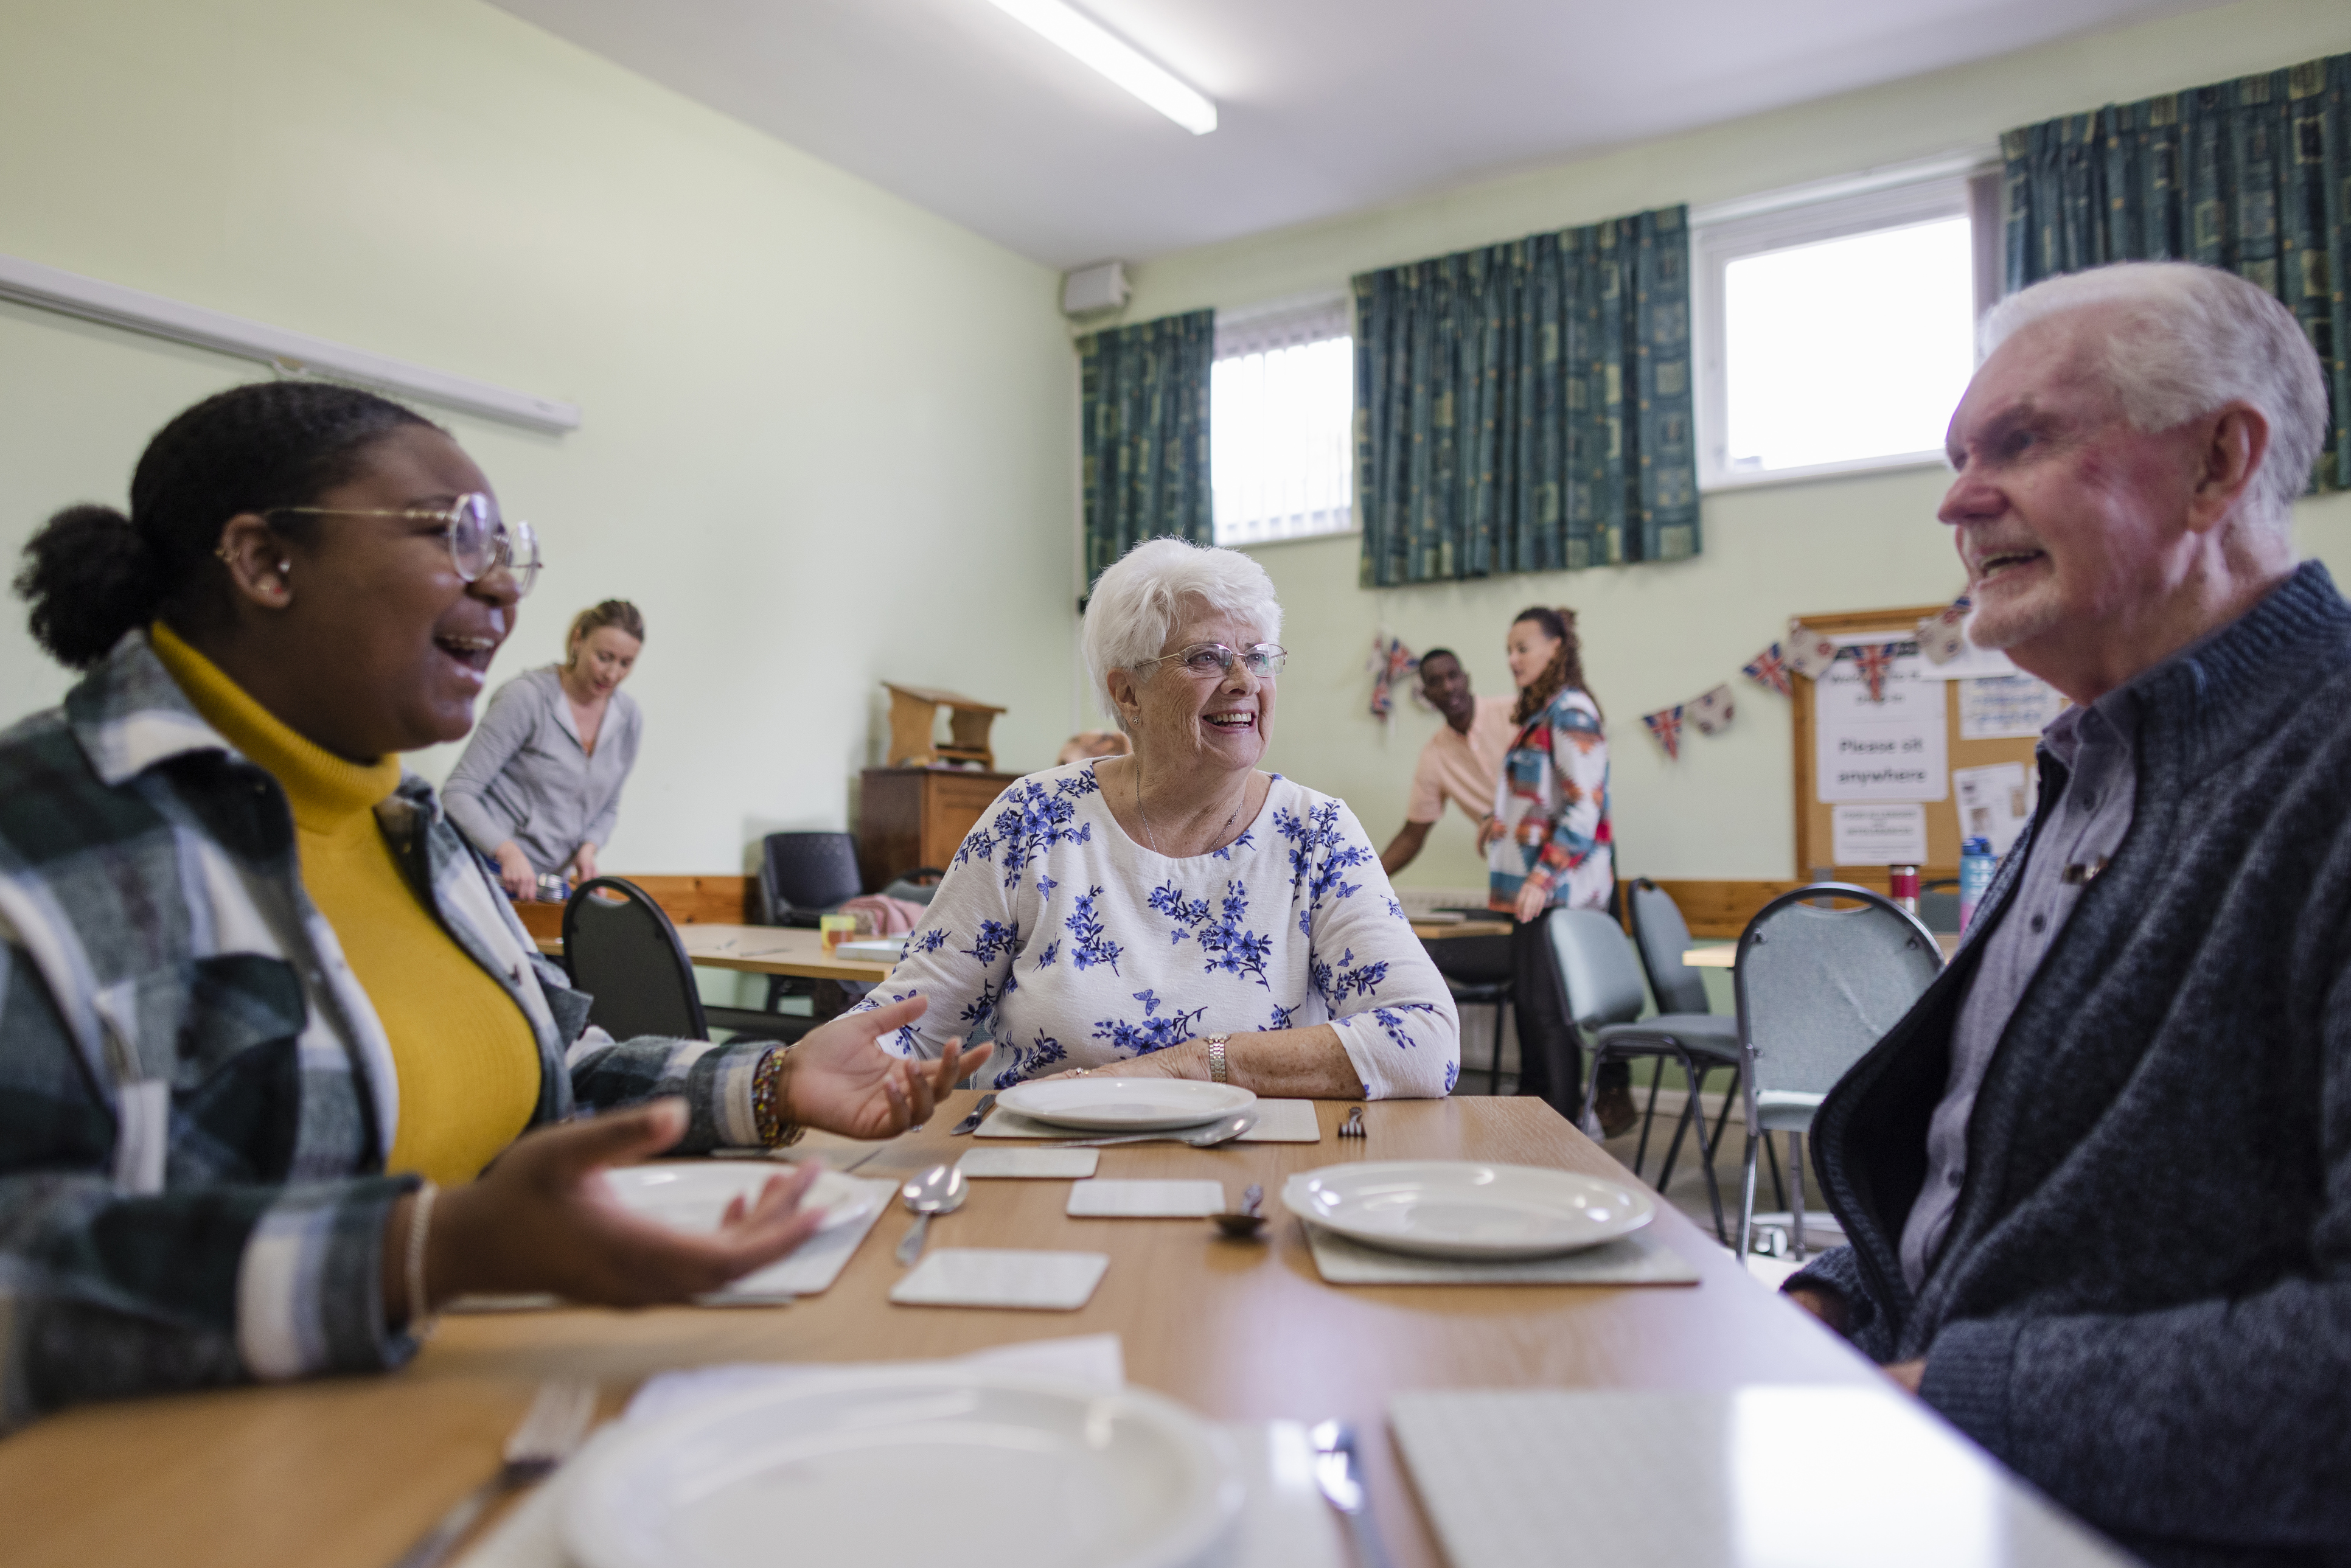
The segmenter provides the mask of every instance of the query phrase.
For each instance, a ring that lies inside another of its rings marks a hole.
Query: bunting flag
[[[1384,719],[1393,717],[1394,685],[1416,670],[1419,661],[1400,640],[1381,633],[1374,636],[1370,667],[1374,676],[1369,709],[1374,716]]]
[[[1644,716],[1644,721],[1665,751],[1669,759],[1677,759],[1679,743],[1685,708],[1682,704]]]
[[[1781,643],[1776,642],[1742,667],[1743,673],[1757,683],[1784,696],[1792,695],[1789,666]]]
[[[1718,685],[1686,706],[1690,720],[1702,734],[1710,736],[1719,733],[1729,725],[1734,716],[1734,701],[1731,687],[1726,683]]]
[[[1797,622],[1790,621],[1785,646],[1788,666],[1795,674],[1815,681],[1826,674],[1838,655],[1836,644]]]
[[[1893,664],[1903,646],[1899,642],[1855,646],[1852,653],[1868,687],[1869,700],[1874,703],[1883,703],[1885,684]]]
[[[1936,614],[1922,619],[1917,622],[1917,640],[1921,653],[1930,664],[1940,665],[1958,656],[1969,645],[1964,627],[1970,607],[1970,597],[1963,595]]]

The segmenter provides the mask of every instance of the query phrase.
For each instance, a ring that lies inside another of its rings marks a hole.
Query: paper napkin
[[[1334,1284],[1526,1284],[1678,1285],[1697,1283],[1699,1275],[1694,1266],[1645,1231],[1600,1246],[1550,1258],[1488,1260],[1422,1257],[1368,1247],[1316,1225],[1305,1226],[1317,1269],[1325,1282]]]
[[[1322,1137],[1313,1101],[1294,1099],[1259,1099],[1253,1107],[1259,1116],[1257,1124],[1235,1141],[1242,1143],[1287,1142],[1317,1143]],[[974,1135],[982,1138],[1078,1139],[1117,1134],[1107,1131],[1083,1131],[1040,1121],[1003,1109],[999,1104]]]
[[[956,1164],[967,1178],[1084,1179],[1093,1176],[1100,1160],[1100,1150],[1092,1149],[975,1148],[965,1154]]]
[[[1151,1218],[1203,1218],[1225,1209],[1224,1184],[1207,1180],[1094,1179],[1073,1183],[1065,1212],[1071,1217]]]
[[[934,1249],[888,1293],[891,1302],[904,1304],[1071,1311],[1084,1306],[1108,1267],[1108,1255],[1093,1252],[946,1248]]]

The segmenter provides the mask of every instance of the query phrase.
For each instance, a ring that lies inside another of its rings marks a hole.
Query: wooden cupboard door
[[[943,869],[1005,785],[1004,779],[937,773],[925,777],[922,837],[922,864]]]

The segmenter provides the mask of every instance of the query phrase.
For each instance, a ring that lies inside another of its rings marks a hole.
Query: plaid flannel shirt
[[[55,708],[0,733],[0,1430],[75,1400],[237,1381],[398,1366],[415,1351],[412,1338],[387,1331],[381,1304],[381,1235],[395,1200],[417,1181],[382,1172],[399,1115],[397,1071],[381,1024],[301,881],[290,809],[276,779],[228,746],[189,703],[139,632],[131,633]],[[448,821],[429,785],[411,775],[376,815],[411,883],[457,944],[503,987],[531,1023],[543,1066],[533,1125],[661,1094],[684,1095],[693,1114],[684,1148],[757,1144],[750,1077],[768,1046],[646,1039],[620,1043],[585,1023],[590,1000],[543,958]]]

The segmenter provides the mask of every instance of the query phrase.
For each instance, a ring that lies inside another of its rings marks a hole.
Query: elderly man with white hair
[[[2155,1563],[2351,1563],[2351,610],[2320,564],[2296,564],[2288,523],[2320,447],[2327,407],[2317,356],[2288,311],[2237,277],[2182,264],[2126,264],[2044,282],[2005,300],[1986,320],[1984,360],[1949,428],[1955,477],[1940,510],[1970,576],[1972,633],[2073,699],[2043,738],[2041,800],[1944,975],[1828,1097],[1814,1124],[1817,1172],[1851,1241],[1791,1280],[1789,1292],[2025,1477]]]
[[[1161,538],[1137,546],[1100,578],[1085,614],[1084,650],[1096,691],[1134,746],[1132,756],[1091,758],[1029,775],[1005,789],[957,851],[902,960],[863,1006],[927,998],[925,1017],[882,1041],[906,1054],[935,1058],[956,1034],[993,1035],[995,1087],[1069,1071],[1226,1081],[1270,1096],[1431,1098],[1449,1092],[1458,1074],[1458,1021],[1446,986],[1410,927],[1363,828],[1343,802],[1259,768],[1276,711],[1280,611],[1265,571],[1249,556]]]

